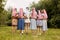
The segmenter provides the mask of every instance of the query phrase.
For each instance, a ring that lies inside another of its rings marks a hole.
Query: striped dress
[[[42,26],[42,18],[43,18],[41,14],[40,10],[38,10],[38,13],[37,18],[38,16],[37,21],[37,26]]]
[[[45,31],[48,29],[47,26],[47,19],[48,17],[46,11],[44,9],[44,13],[42,13],[43,18],[42,22],[43,26],[42,25],[42,30]]]
[[[36,11],[32,11],[31,16],[30,28],[33,30],[36,30],[37,29],[36,20],[37,16],[37,12]]]

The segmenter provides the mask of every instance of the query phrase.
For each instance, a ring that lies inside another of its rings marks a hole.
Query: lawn
[[[49,28],[45,35],[41,35],[39,37],[38,34],[35,38],[30,32],[27,36],[26,34],[20,35],[18,30],[16,33],[12,34],[11,29],[11,27],[6,26],[4,27],[0,27],[0,40],[60,40],[60,29],[55,29],[51,28],[53,29]]]

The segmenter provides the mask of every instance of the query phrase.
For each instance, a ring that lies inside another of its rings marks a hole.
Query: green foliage
[[[34,7],[37,9],[36,10],[42,9],[46,9],[48,16],[48,26],[51,27],[58,28],[56,27],[60,28],[59,25],[60,27],[60,0],[40,0],[36,5],[36,3],[31,5],[31,8]],[[34,6],[34,5],[35,5],[36,6]]]
[[[3,24],[4,24],[4,18],[3,18],[5,14],[2,12],[4,12],[3,9],[4,11],[3,7],[2,0],[0,0],[0,25]]]
[[[8,17],[7,15],[8,18],[6,22],[7,25],[10,26],[11,26],[11,12],[10,15],[8,11]]]
[[[7,1],[5,0],[0,0],[0,25],[11,25],[11,7],[8,11],[4,10],[4,8],[5,4],[3,4]]]
[[[5,11],[3,11],[0,15],[0,25],[6,25],[7,16],[7,12]]]
[[[10,21],[11,19],[11,12],[9,11],[4,10],[5,3],[4,5],[3,2],[4,4],[6,0],[0,0],[0,25],[8,25],[12,22]]]

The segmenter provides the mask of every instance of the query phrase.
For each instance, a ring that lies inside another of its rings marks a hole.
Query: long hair
[[[41,14],[40,10],[38,10],[38,16],[37,14],[38,19],[43,19],[42,15]]]
[[[20,8],[19,12],[19,16],[22,17],[23,15],[23,8]]]
[[[18,9],[14,8],[12,10],[12,16],[15,16],[17,12],[17,10]]]
[[[36,17],[37,13],[35,9],[36,8],[32,8],[32,10],[31,17],[34,18]]]
[[[46,10],[44,10],[44,18],[46,18],[47,20],[48,16]]]

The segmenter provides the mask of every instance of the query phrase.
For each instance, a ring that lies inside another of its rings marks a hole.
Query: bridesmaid
[[[25,31],[27,35],[29,33],[30,23],[30,12],[28,7],[26,7],[25,14]]]
[[[23,34],[24,30],[24,17],[23,8],[20,8],[18,16],[18,25],[17,29],[20,30],[20,34]]]
[[[42,25],[43,23],[42,29],[43,33],[45,33],[47,29],[47,17],[48,19],[47,13],[45,9],[44,8],[41,12],[42,17],[43,15]]]
[[[37,13],[35,9],[36,8],[32,8],[31,18],[30,27],[33,34],[37,33],[36,32],[37,26],[36,25]]]
[[[14,33],[16,31],[17,23],[17,10],[18,9],[14,8],[12,10],[12,32]]]
[[[38,10],[37,19],[37,30],[38,32],[36,33],[40,33],[37,35],[41,35],[41,31],[42,23],[42,18],[43,18],[41,14],[40,10]]]

